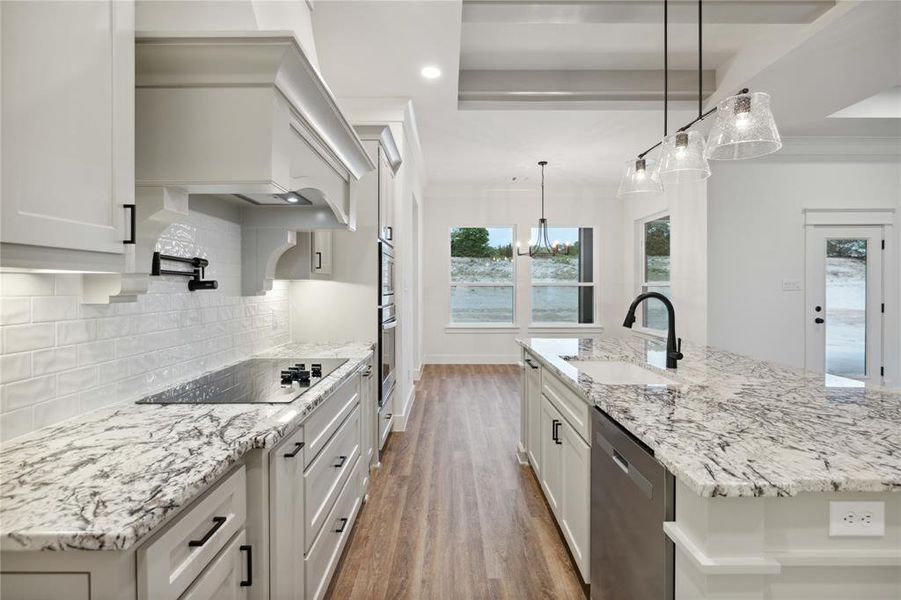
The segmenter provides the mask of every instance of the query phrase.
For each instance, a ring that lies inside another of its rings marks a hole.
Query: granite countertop
[[[187,505],[206,487],[252,449],[273,447],[372,353],[372,344],[353,343],[349,344],[289,344],[255,355],[261,357],[347,358],[347,362],[291,404],[138,405],[131,401],[109,406],[33,432],[4,445],[0,451],[0,550],[123,550],[129,548],[175,512]]]
[[[677,370],[665,370],[665,342],[633,334],[577,339],[522,339],[516,341],[589,402],[601,409],[654,451],[656,457],[676,478],[702,497],[792,496],[802,492],[845,491],[901,491],[901,392],[865,386],[857,381],[815,374],[703,346],[683,344],[684,357]],[[672,385],[607,385],[596,382],[566,359],[628,361],[654,370],[677,382]]]

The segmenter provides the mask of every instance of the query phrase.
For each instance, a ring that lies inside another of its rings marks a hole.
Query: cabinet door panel
[[[332,274],[333,264],[332,241],[332,232],[328,230],[321,230],[312,232],[311,269],[313,273],[321,275],[328,275]]]
[[[527,362],[526,367],[526,408],[527,414],[527,450],[528,458],[536,474],[540,479],[541,469],[541,403],[540,380],[540,370],[532,368]]]
[[[305,548],[304,525],[304,494],[303,483],[304,447],[297,444],[304,444],[304,428],[300,429],[270,454],[270,492],[271,496],[270,521],[270,587],[273,598],[290,598],[301,597],[305,588],[303,561]],[[286,456],[296,452],[295,456]]]
[[[590,448],[569,423],[564,422],[559,429],[563,443],[560,447],[562,456],[562,506],[560,524],[583,578],[587,583],[589,575],[589,562],[588,557],[590,533],[589,515],[590,505]]]
[[[541,459],[542,459],[540,481],[547,500],[555,516],[559,520],[560,516],[562,491],[562,466],[561,461],[562,457],[561,446],[555,439],[555,430],[561,429],[562,418],[559,413],[543,395],[541,401],[541,414],[539,431]]]
[[[2,242],[122,254],[124,211],[121,205],[134,200],[133,160],[134,105],[133,6],[131,2],[2,2],[2,123]]]
[[[248,588],[240,584],[247,581],[245,550],[240,549],[246,544],[245,530],[241,530],[213,561],[208,566],[181,598],[181,600],[246,600]]]

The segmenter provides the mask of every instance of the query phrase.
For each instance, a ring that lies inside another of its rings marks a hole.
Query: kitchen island
[[[568,428],[588,430],[589,422],[573,399],[602,412],[653,454],[675,479],[675,519],[660,525],[675,545],[675,598],[901,598],[901,397],[901,392],[866,387],[855,381],[818,375],[706,347],[685,344],[678,370],[665,369],[665,345],[662,340],[630,334],[594,338],[518,340],[524,351],[523,433],[518,456],[540,473],[541,425],[528,401],[537,387],[539,399],[552,396]],[[877,526],[859,536],[830,536],[830,502],[877,502],[884,508],[884,532]],[[587,374],[592,363],[630,364],[664,379],[654,384],[613,384]],[[565,537],[578,541],[588,539],[569,524],[590,520],[587,516],[558,518]],[[580,502],[566,500],[571,492],[585,502],[587,487],[562,484],[560,506],[579,506]],[[566,456],[585,456],[591,438],[584,436]],[[584,540],[574,557],[587,565],[588,548]],[[544,490],[553,475],[539,475]],[[586,476],[586,466],[578,466],[579,476]],[[567,438],[554,429],[554,439]]]

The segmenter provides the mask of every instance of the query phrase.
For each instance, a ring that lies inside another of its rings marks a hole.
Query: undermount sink
[[[611,385],[672,385],[676,382],[655,372],[632,363],[621,361],[568,360],[568,363],[590,377],[597,383]]]

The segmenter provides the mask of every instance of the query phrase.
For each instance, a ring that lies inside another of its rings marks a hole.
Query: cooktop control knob
[[[305,370],[298,371],[297,380],[300,385],[304,386],[308,386],[310,383],[310,372]]]
[[[282,370],[281,373],[281,386],[291,386],[293,382],[294,378],[292,372],[288,370]]]
[[[305,363],[296,363],[294,366],[294,368],[296,368],[302,371],[307,369]]]
[[[317,378],[322,377],[322,364],[320,363],[313,363],[311,366],[312,372],[312,376]]]

